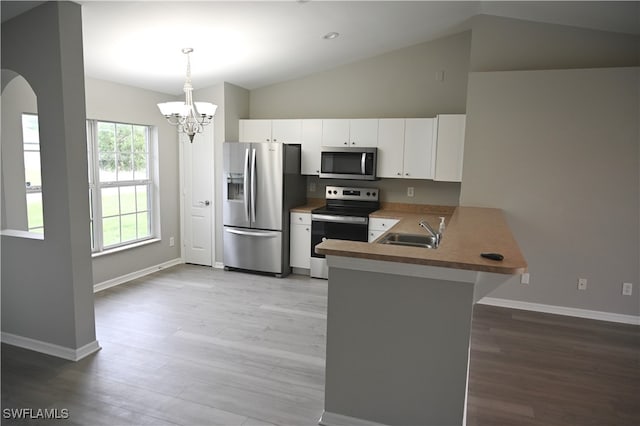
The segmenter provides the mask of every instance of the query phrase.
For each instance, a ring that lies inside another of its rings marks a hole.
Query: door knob
[[[199,201],[198,203],[202,205],[208,206],[210,205],[210,201],[208,200],[204,200],[206,201]]]

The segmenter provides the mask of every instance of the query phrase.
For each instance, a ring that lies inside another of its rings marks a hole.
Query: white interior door
[[[213,185],[214,149],[213,124],[205,127],[204,132],[195,136],[193,143],[189,142],[186,135],[181,134],[182,160],[182,184],[183,188],[182,225],[182,233],[183,255],[185,262],[202,265],[212,266],[214,257],[213,248],[213,214],[214,208],[213,204],[214,196]]]

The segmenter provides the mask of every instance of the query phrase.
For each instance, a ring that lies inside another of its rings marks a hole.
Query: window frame
[[[89,186],[91,248],[93,255],[125,249],[129,246],[138,246],[144,242],[157,239],[157,230],[156,226],[157,218],[156,190],[155,157],[155,131],[151,125],[104,120],[87,119],[88,182]],[[98,127],[99,123],[130,126],[144,127],[145,131],[147,166],[146,179],[135,179],[135,175],[129,180],[100,181],[100,155],[98,143]],[[120,226],[120,242],[105,246],[103,238],[103,210],[101,192],[107,188],[118,188],[118,214],[106,217],[118,217]],[[135,188],[139,186],[146,186],[146,208],[140,211],[136,203],[134,212],[122,213],[120,202],[120,189],[124,187]],[[122,216],[137,215],[143,212],[147,214],[147,235],[130,240],[122,241]]]
[[[28,233],[40,234],[44,235],[44,211],[43,202],[42,179],[42,165],[41,148],[38,131],[38,138],[37,143],[29,142],[25,141],[25,116],[36,117],[36,124],[39,129],[39,117],[37,113],[22,112],[21,115],[21,124],[23,161],[25,178],[25,198],[27,213],[26,221]],[[25,155],[27,152],[38,153],[38,164],[40,176],[40,185],[27,185],[27,163]],[[39,217],[42,222],[42,225],[36,226],[31,225],[29,212],[29,194],[40,194],[40,212]]]

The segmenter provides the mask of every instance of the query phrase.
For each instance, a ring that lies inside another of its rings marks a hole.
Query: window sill
[[[6,229],[0,230],[0,235],[27,239],[38,240],[44,240],[44,234],[40,233],[36,233],[22,230]]]
[[[142,241],[106,250],[99,252],[92,253],[92,258],[98,258],[103,256],[120,252],[135,248],[137,248],[151,244],[156,243],[162,241],[159,237],[146,240]]]

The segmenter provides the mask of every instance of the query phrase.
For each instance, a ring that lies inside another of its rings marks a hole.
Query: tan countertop
[[[445,216],[446,229],[438,249],[423,248],[330,239],[316,246],[316,251],[321,254],[444,267],[507,274],[519,274],[526,271],[527,264],[506,222],[503,212],[498,209],[471,207],[445,207],[439,210],[436,205],[414,210],[405,206],[384,206],[370,217],[393,218],[401,220],[387,232],[395,232],[411,234],[426,234],[425,230],[418,225],[420,219],[426,219],[437,231],[440,216]],[[486,252],[496,252],[505,256],[501,262],[483,258],[479,255]]]
[[[290,209],[290,212],[305,213],[311,213],[311,210],[325,205],[325,199],[313,198],[308,198],[307,203],[301,206],[298,206]]]

